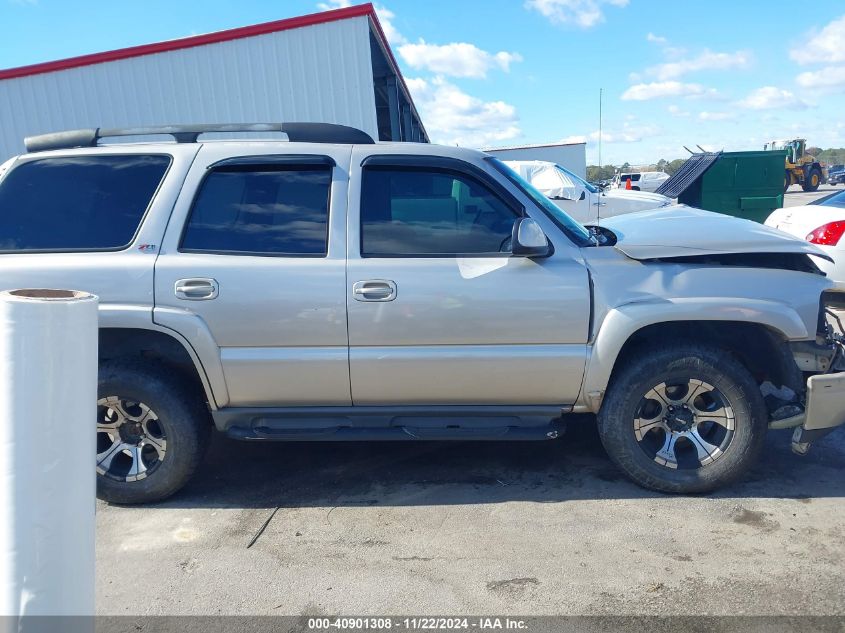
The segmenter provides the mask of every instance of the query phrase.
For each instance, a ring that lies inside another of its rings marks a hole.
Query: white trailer
[[[526,145],[484,149],[482,150],[503,160],[534,161],[546,161],[558,164],[582,178],[586,179],[586,160],[585,143],[551,143],[547,144]]]

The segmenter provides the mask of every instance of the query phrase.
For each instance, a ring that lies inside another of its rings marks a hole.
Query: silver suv
[[[845,420],[845,373],[838,373],[841,339],[826,322],[824,304],[837,290],[811,260],[827,256],[812,245],[764,226],[679,205],[620,217],[588,230],[496,159],[475,150],[430,145],[377,143],[359,130],[321,123],[74,131],[27,139],[28,153],[8,162],[0,183],[0,260],[4,287],[77,287],[100,295],[100,383],[96,425],[98,494],[118,503],[150,502],[175,493],[197,469],[213,427],[233,438],[248,440],[541,440],[559,437],[570,413],[595,413],[606,452],[635,482],[669,493],[706,491],[735,480],[761,455],[766,428],[795,428],[793,445],[798,451]],[[221,131],[278,133],[279,140],[198,140],[199,134]],[[176,142],[103,144],[103,138],[169,134]]]

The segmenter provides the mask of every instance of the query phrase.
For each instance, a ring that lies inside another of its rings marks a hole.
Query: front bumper
[[[797,428],[793,437],[793,444],[807,444],[822,437],[836,428],[845,424],[845,372],[825,374],[811,376],[807,383],[805,418],[803,424]]]

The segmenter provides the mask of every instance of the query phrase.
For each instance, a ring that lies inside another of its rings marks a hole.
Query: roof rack
[[[24,143],[28,152],[35,152],[83,147],[96,147],[100,139],[120,137],[160,135],[169,135],[178,143],[195,143],[200,135],[210,133],[267,132],[278,132],[286,134],[290,142],[334,143],[341,144],[373,144],[374,140],[370,135],[359,129],[339,124],[304,122],[285,123],[215,124],[189,125],[176,125],[129,128],[96,128],[73,130],[44,134],[25,138]]]

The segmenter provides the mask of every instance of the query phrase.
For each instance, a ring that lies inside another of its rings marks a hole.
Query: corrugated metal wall
[[[358,127],[378,139],[368,18],[364,16],[213,44],[0,81],[0,162],[23,151],[24,136],[74,128],[135,126],[180,123],[202,123],[312,121],[338,123]]]

